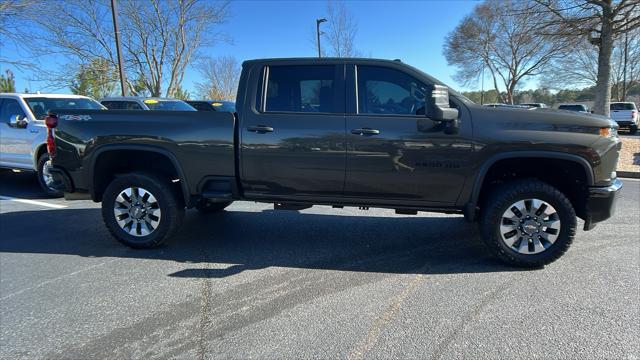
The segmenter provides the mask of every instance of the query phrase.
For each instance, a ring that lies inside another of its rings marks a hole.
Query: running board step
[[[224,191],[213,191],[209,190],[211,191],[206,191],[201,194],[202,198],[213,199],[226,199],[230,200],[234,199],[232,193]]]
[[[301,210],[305,209],[310,208],[314,205],[310,204],[294,203],[274,203],[274,210]]]

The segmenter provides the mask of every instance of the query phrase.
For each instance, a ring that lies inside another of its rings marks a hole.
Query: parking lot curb
[[[629,178],[640,179],[640,172],[622,171],[618,171],[616,172],[619,177],[625,178]]]

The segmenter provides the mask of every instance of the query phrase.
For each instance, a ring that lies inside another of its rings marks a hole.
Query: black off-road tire
[[[184,204],[172,183],[168,180],[153,174],[143,173],[132,173],[116,177],[105,189],[102,200],[102,215],[104,223],[114,238],[125,245],[134,248],[152,248],[157,247],[173,236],[182,223],[185,211]],[[118,224],[114,211],[116,200],[120,193],[128,188],[141,188],[146,190],[155,197],[161,215],[157,227],[146,236],[135,236],[126,231]]]
[[[631,125],[629,129],[629,134],[634,135],[636,134],[638,129],[638,125]]]
[[[201,199],[196,203],[195,208],[202,214],[207,214],[220,212],[233,203],[231,202],[213,202],[206,199]]]
[[[63,196],[63,192],[50,188],[46,183],[44,177],[45,176],[44,171],[44,167],[46,163],[49,159],[48,153],[44,153],[38,158],[37,167],[37,174],[38,182],[41,188],[46,195],[53,198],[58,198]]]
[[[560,258],[569,248],[575,236],[577,223],[575,211],[570,201],[564,194],[554,187],[544,182],[533,179],[525,179],[510,182],[494,189],[481,209],[480,226],[482,237],[492,254],[507,264],[520,267],[538,268],[548,264]],[[558,237],[552,245],[542,252],[535,254],[523,254],[516,251],[504,242],[500,233],[500,227],[503,215],[507,208],[518,201],[526,199],[539,199],[551,205],[556,210],[560,220],[560,229]]]

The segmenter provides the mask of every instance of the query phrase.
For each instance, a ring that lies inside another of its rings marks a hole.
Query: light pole
[[[320,36],[321,35],[320,28],[320,24],[327,21],[327,19],[323,18],[316,20],[317,28],[317,41],[318,55],[319,59],[321,57],[321,53]]]
[[[627,87],[626,89],[627,77],[627,73],[628,51],[628,29],[625,33],[624,50],[624,59],[623,78],[622,99],[620,100],[625,101],[626,101],[626,95]]]
[[[119,71],[120,76],[121,90],[122,96],[126,96],[126,79],[123,67],[123,63],[120,44],[120,36],[118,28],[117,15],[117,11],[116,0],[111,0],[111,4],[113,21],[115,37],[117,54]]]

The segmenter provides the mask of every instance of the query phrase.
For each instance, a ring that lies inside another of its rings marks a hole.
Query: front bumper
[[[622,182],[617,178],[615,178],[610,186],[604,187],[593,187],[589,188],[589,195],[586,206],[586,214],[584,227],[584,231],[593,229],[597,223],[605,220],[609,218],[614,214],[616,201],[622,187]]]

